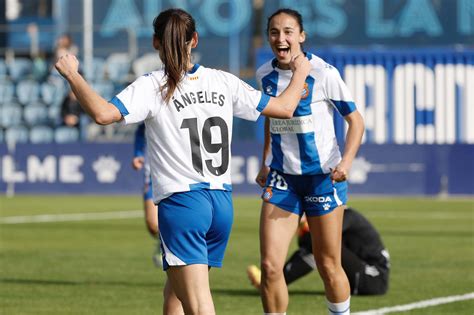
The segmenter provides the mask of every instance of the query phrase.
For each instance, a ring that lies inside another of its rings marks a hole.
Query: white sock
[[[349,315],[350,313],[350,295],[349,297],[346,301],[338,303],[333,303],[327,300],[326,301],[329,313],[327,314],[332,315]]]

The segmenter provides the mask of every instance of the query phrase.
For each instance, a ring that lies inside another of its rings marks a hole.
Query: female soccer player
[[[292,119],[266,119],[266,138],[263,156],[263,165],[256,180],[264,189],[260,223],[260,241],[262,276],[261,290],[264,313],[285,314],[288,304],[288,292],[282,270],[291,240],[297,227],[300,215],[306,214],[313,239],[313,251],[318,270],[324,283],[328,307],[330,314],[349,314],[350,300],[349,282],[341,265],[341,233],[347,186],[345,181],[352,162],[359,148],[364,129],[363,119],[357,110],[348,90],[336,69],[311,53],[304,53],[311,63],[312,69],[306,80],[299,104]],[[267,32],[268,40],[275,57],[257,70],[257,78],[265,93],[272,96],[279,95],[287,85],[291,77],[290,67],[291,53],[301,54],[305,36],[301,14],[291,9],[280,9],[270,16],[267,23]],[[349,125],[344,152],[342,158],[337,144],[333,124],[334,108],[343,116]]]
[[[151,167],[154,201],[159,207],[159,227],[161,244],[163,252],[163,266],[167,273],[170,286],[182,303],[185,314],[214,314],[215,312],[209,285],[208,268],[221,266],[233,219],[233,210],[231,196],[230,154],[233,116],[255,121],[261,114],[282,118],[290,118],[299,102],[305,79],[311,68],[309,61],[302,54],[291,56],[292,80],[287,89],[275,99],[254,89],[231,74],[190,63],[191,50],[199,43],[193,16],[180,9],[169,9],[160,13],[153,22],[154,31],[153,45],[158,51],[165,70],[152,72],[139,78],[108,102],[93,91],[89,85],[78,72],[78,60],[72,55],[63,56],[56,64],[56,68],[68,81],[83,107],[96,123],[105,125],[121,121],[126,124],[145,121],[147,133],[148,156]]]

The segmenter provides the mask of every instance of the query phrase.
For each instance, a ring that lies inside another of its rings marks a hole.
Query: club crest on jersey
[[[272,92],[272,86],[268,85],[270,86],[266,86],[265,89],[265,93],[270,95]]]
[[[267,187],[265,191],[262,196],[263,200],[268,202],[272,197],[273,196],[272,189],[271,187]]]
[[[303,91],[301,93],[301,99],[306,99],[309,95],[309,88],[307,83],[305,81]]]

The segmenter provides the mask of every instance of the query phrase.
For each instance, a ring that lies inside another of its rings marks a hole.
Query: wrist
[[[78,75],[80,75],[78,71],[76,70],[72,70],[68,71],[65,75],[66,80],[70,82],[74,80]]]

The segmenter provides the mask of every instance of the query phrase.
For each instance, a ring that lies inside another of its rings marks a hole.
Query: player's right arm
[[[293,73],[291,81],[285,90],[277,97],[271,97],[266,107],[262,112],[263,115],[270,117],[287,119],[292,118],[295,110],[299,103],[306,78],[309,74],[312,67],[310,62],[303,53],[293,57],[290,66]]]
[[[79,65],[77,58],[73,55],[66,54],[58,59],[55,65],[56,68],[63,77],[67,80],[78,100],[81,106],[84,110],[97,124],[106,125],[122,120],[122,115],[116,106],[108,102],[94,91],[78,71]]]

